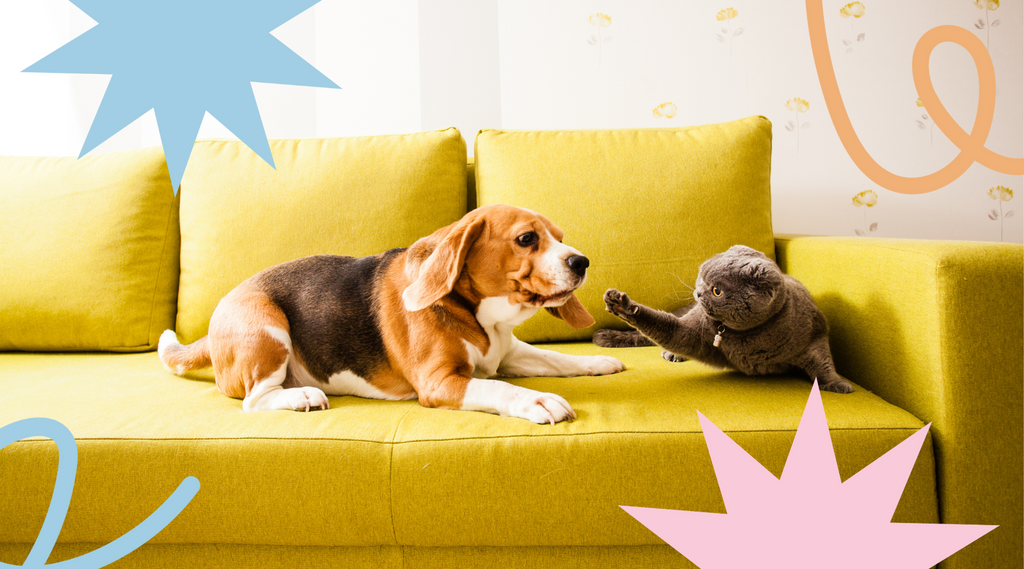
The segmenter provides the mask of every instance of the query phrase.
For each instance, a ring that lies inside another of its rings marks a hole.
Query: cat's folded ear
[[[747,246],[743,245],[734,245],[729,248],[728,252],[741,255],[758,257],[767,259],[767,256],[763,253],[757,250]]]
[[[555,307],[544,307],[554,316],[561,319],[574,328],[585,328],[594,324],[595,320],[589,313],[575,295],[571,295],[563,305]]]

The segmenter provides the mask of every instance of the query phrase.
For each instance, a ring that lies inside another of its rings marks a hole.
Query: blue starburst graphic
[[[84,155],[153,108],[172,183],[177,190],[205,113],[210,114],[273,167],[274,163],[250,82],[257,82],[335,88],[339,87],[269,33],[320,0],[69,0],[98,24],[26,69],[26,72],[105,74],[112,75],[79,156]]]

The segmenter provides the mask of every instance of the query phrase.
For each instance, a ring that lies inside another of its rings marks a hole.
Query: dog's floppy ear
[[[414,312],[425,308],[451,292],[462,270],[467,252],[480,235],[484,225],[484,220],[481,216],[473,219],[467,217],[428,236],[417,241],[407,252],[406,265],[406,274],[414,282],[404,290],[402,296],[406,310]]]
[[[563,305],[555,307],[545,307],[549,312],[556,317],[561,319],[574,328],[585,328],[594,324],[595,320],[577,298],[574,293]]]

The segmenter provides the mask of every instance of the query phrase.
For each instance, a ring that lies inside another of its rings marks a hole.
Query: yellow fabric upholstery
[[[80,158],[0,157],[0,350],[67,351],[103,350],[114,351],[141,351],[155,348],[160,333],[174,322],[178,269],[178,207],[160,147]]]
[[[152,513],[186,475],[198,478],[202,487],[190,506],[151,542],[155,544],[202,543],[310,546],[364,546],[393,545],[437,547],[657,545],[663,542],[617,507],[627,505],[718,512],[725,511],[697,416],[698,409],[776,475],[780,475],[810,390],[810,382],[795,378],[751,378],[689,362],[674,364],[662,360],[659,348],[602,349],[587,343],[551,346],[568,354],[602,353],[620,356],[629,370],[606,377],[513,379],[513,383],[563,395],[579,414],[577,421],[550,426],[481,413],[428,409],[413,401],[390,402],[331,396],[329,411],[242,413],[241,402],[218,394],[207,372],[186,380],[164,371],[155,353],[72,355],[0,354],[0,416],[7,422],[43,415],[62,421],[78,439],[80,460],[75,493],[60,540],[67,543],[108,543]],[[842,476],[847,478],[924,425],[916,418],[863,389],[849,395],[822,393]],[[9,543],[30,543],[43,520],[55,474],[56,445],[43,439],[15,443],[3,451],[0,463],[0,503],[19,505],[0,514],[0,534]],[[904,521],[938,521],[931,442],[923,448],[895,518]]]
[[[328,411],[242,413],[241,402],[217,393],[209,369],[182,379],[164,370],[155,353],[28,353],[9,350],[140,350],[153,345],[162,329],[173,324],[178,260],[178,211],[159,152],[87,159],[0,159],[0,181],[16,180],[30,197],[0,187],[0,281],[0,342],[23,342],[0,347],[0,426],[28,417],[52,417],[67,426],[78,440],[79,467],[70,509],[51,562],[78,556],[122,536],[152,513],[187,475],[202,485],[192,503],[159,535],[113,567],[238,567],[469,568],[558,566],[695,567],[622,510],[621,505],[719,512],[725,510],[697,416],[699,410],[777,477],[781,472],[811,388],[802,377],[747,377],[691,362],[667,363],[658,348],[602,349],[586,342],[544,346],[564,353],[615,355],[628,371],[603,377],[513,379],[512,383],[565,396],[580,418],[553,426],[479,413],[426,409],[416,404],[331,396]],[[223,294],[256,271],[291,258],[322,252],[365,255],[408,244],[476,206],[499,201],[528,206],[550,216],[594,263],[582,296],[604,325],[600,296],[608,285],[622,288],[642,302],[673,308],[687,301],[698,262],[738,241],[776,255],[782,268],[805,283],[830,320],[837,369],[859,386],[852,395],[821,394],[840,473],[844,480],[930,422],[932,426],[894,515],[895,522],[999,524],[998,528],[941,564],[941,569],[1022,567],[1024,372],[1024,247],[1004,244],[771,236],[768,184],[770,125],[756,118],[679,130],[535,132],[484,131],[477,140],[477,164],[466,168],[464,141],[455,129],[417,135],[272,142],[276,173],[238,142],[198,142],[181,190],[182,266],[179,331],[186,342],[205,334],[210,311]],[[0,563],[22,564],[43,521],[56,474],[57,445],[35,438],[0,449]],[[524,325],[516,334],[535,340],[573,336],[563,322]],[[11,269],[40,268],[41,276],[16,274],[18,287],[6,288]],[[77,278],[100,290],[91,296],[72,289]],[[58,215],[63,225],[20,222]],[[467,172],[478,189],[467,192]]]
[[[1020,311],[1024,286],[1024,249],[1019,244],[791,236],[779,238],[777,251],[780,267],[805,283],[831,324],[831,344],[838,371],[931,424],[939,460],[938,477],[940,503],[944,523],[995,524],[1001,526],[942,565],[946,569],[965,567],[1019,567],[1024,555],[1024,531],[1021,514],[1024,503],[1024,436],[1020,427],[1024,421],[1024,314]]]
[[[183,341],[191,342],[206,334],[210,317],[219,300],[239,283],[263,269],[293,259],[315,254],[364,256],[410,245],[417,239],[458,220],[466,211],[466,147],[459,130],[453,129],[406,135],[271,141],[276,171],[239,141],[209,141],[196,143],[181,184],[181,271],[176,330]]]
[[[293,569],[300,567],[311,569],[481,569],[558,566],[563,567],[586,567],[590,569],[612,569],[656,567],[666,569],[696,569],[694,565],[667,545],[594,547],[517,547],[431,548],[400,546],[354,547],[305,547],[298,549],[289,546],[147,544],[120,561],[108,566],[114,569],[179,569],[183,567],[201,567],[205,569],[236,569],[240,567],[257,567],[261,569]],[[58,544],[50,560],[50,564],[84,555],[103,544]],[[26,545],[7,545],[0,543],[0,560],[17,564],[27,557],[30,547]]]
[[[592,327],[575,331],[545,312],[518,327],[515,334],[526,342],[589,339],[596,329],[610,327],[626,329],[620,320],[605,312],[602,296],[607,287],[621,289],[639,302],[669,311],[691,302],[690,290],[701,262],[734,244],[744,244],[774,256],[770,197],[771,123],[762,116],[725,123],[676,129],[598,130],[594,131],[519,131],[483,130],[478,134],[475,149],[477,204],[505,203],[535,209],[565,230],[565,242],[577,248],[591,260],[587,284],[576,294],[598,322]]]

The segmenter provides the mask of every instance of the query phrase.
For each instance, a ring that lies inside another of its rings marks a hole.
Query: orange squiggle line
[[[894,174],[881,166],[872,158],[859,139],[847,112],[837,81],[827,41],[822,0],[806,0],[807,19],[815,65],[826,104],[839,137],[852,160],[870,180],[887,189],[904,194],[923,194],[942,188],[957,179],[976,162],[1001,173],[1019,175],[1024,174],[1024,158],[1010,158],[993,152],[984,146],[990,132],[995,110],[995,72],[990,55],[981,40],[968,30],[955,26],[939,26],[928,31],[918,42],[913,53],[912,64],[914,82],[923,105],[945,136],[956,145],[960,152],[949,164],[934,173],[919,177],[905,177]],[[936,46],[944,42],[953,42],[965,48],[972,57],[978,70],[979,102],[972,132],[968,135],[956,122],[942,104],[931,82],[929,68],[930,55]]]

